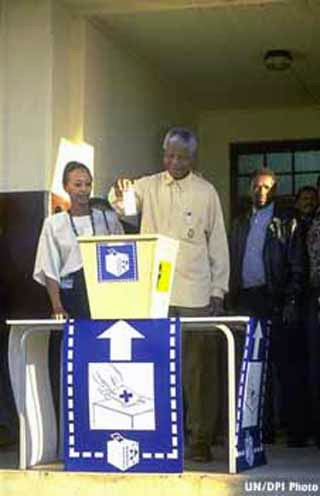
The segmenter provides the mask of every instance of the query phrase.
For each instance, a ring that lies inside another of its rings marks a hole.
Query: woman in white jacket
[[[115,213],[110,210],[105,211],[89,207],[89,200],[92,188],[92,176],[89,169],[83,164],[75,161],[67,163],[63,175],[63,184],[65,191],[69,194],[71,203],[70,210],[55,214],[45,219],[39,240],[33,277],[38,282],[46,287],[50,299],[52,310],[52,318],[59,319],[71,317],[82,318],[90,318],[90,313],[84,277],[82,260],[77,236],[90,236],[112,234],[123,234],[123,229]]]

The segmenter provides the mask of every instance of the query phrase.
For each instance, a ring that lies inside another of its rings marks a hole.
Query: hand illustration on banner
[[[99,385],[98,391],[104,399],[111,399],[115,394],[118,389],[123,383],[123,379],[121,373],[111,364],[106,364],[104,368],[103,376],[98,370],[93,373],[92,379]]]
[[[138,364],[136,363],[128,363],[114,362],[112,363],[89,363],[88,373],[89,391],[90,419],[90,426],[91,430],[100,429],[154,430],[155,426],[153,364],[149,363]]]
[[[112,364],[104,364],[103,371],[96,370],[93,374],[92,378],[99,386],[97,390],[101,395],[101,399],[105,400],[109,400],[113,399],[119,402],[124,407],[130,407],[136,404],[144,404],[151,399],[137,393],[131,388],[124,384],[121,372]]]

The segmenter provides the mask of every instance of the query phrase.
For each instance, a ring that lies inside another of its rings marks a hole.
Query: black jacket
[[[263,255],[267,289],[270,296],[270,302],[279,308],[289,301],[293,300],[297,301],[302,293],[305,279],[306,261],[302,237],[295,218],[287,212],[281,210],[275,206],[272,218],[268,225],[263,250]],[[235,219],[230,236],[230,255],[231,261],[230,284],[230,292],[229,299],[231,306],[236,305],[237,297],[242,286],[242,268],[247,238],[250,227],[250,219],[252,210]]]

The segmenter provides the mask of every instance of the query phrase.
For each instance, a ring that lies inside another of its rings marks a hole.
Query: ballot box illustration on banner
[[[64,332],[64,413],[64,460],[66,470],[83,470],[113,472],[181,472],[183,467],[182,389],[181,384],[181,344],[180,321],[175,319],[143,319],[121,320],[80,320],[70,321],[66,324]]]
[[[135,441],[124,438],[120,433],[115,433],[111,435],[111,440],[107,441],[107,445],[108,463],[112,465],[122,471],[125,471],[130,468],[139,463],[139,443]]]
[[[158,235],[114,235],[110,236],[78,237],[79,241],[83,262],[91,315],[94,319],[113,318],[159,318],[167,316],[179,242],[166,236]]]

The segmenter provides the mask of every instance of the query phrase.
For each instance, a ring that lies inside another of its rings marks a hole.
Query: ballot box
[[[165,236],[154,234],[156,235],[122,235],[83,237],[78,238],[82,255],[91,315],[92,319],[121,318],[159,318],[167,316],[179,244],[177,240]]]

